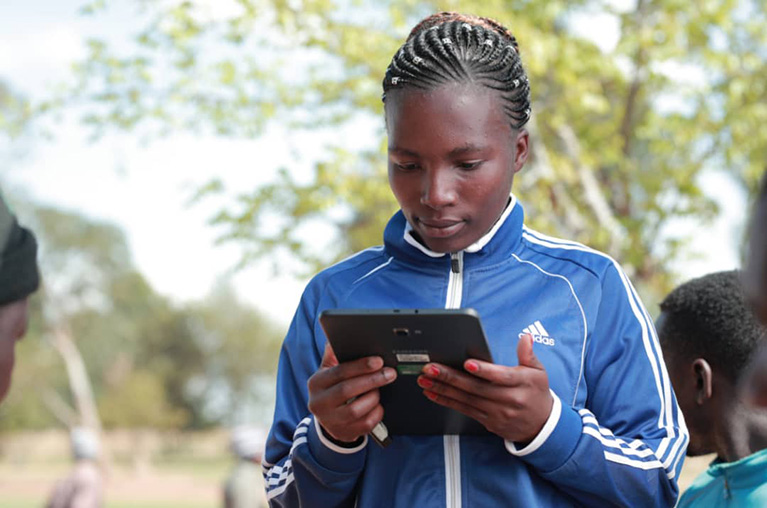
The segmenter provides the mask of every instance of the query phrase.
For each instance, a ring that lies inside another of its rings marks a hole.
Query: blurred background
[[[382,226],[396,208],[387,183],[380,83],[389,60],[416,21],[437,10],[457,10],[497,18],[515,33],[532,86],[531,159],[515,180],[514,191],[525,207],[529,225],[548,234],[577,240],[609,253],[624,265],[653,316],[659,300],[677,283],[701,274],[740,266],[746,211],[767,157],[767,14],[762,0],[726,0],[692,3],[673,0],[427,1],[405,0],[31,0],[0,5],[0,186],[21,221],[38,235],[44,287],[34,297],[30,332],[20,345],[11,393],[0,407],[0,507],[41,507],[55,481],[70,468],[67,429],[81,424],[98,430],[103,442],[107,507],[219,507],[221,482],[234,461],[227,448],[229,429],[242,424],[269,427],[278,350],[307,278],[319,268],[381,241]],[[681,483],[688,482],[706,461],[689,461]]]

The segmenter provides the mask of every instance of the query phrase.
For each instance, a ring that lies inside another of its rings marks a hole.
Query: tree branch
[[[59,353],[64,361],[70,385],[78,412],[81,419],[81,424],[94,429],[100,434],[102,427],[96,406],[92,388],[82,356],[71,337],[71,333],[65,324],[59,323],[52,328],[51,332],[53,346]]]
[[[527,173],[522,189],[534,187],[540,180],[546,180],[550,182],[549,186],[552,194],[557,203],[564,209],[564,214],[561,215],[564,231],[574,238],[587,229],[587,224],[585,219],[578,209],[577,205],[571,198],[562,182],[556,177],[545,145],[540,134],[535,115],[532,115],[526,127],[530,135],[530,140],[532,157],[528,162],[526,173]]]
[[[70,428],[77,426],[79,423],[79,415],[55,390],[48,388],[43,392],[43,400],[45,405],[51,412],[65,427]]]
[[[584,193],[584,199],[593,212],[600,226],[607,230],[610,235],[610,242],[607,249],[609,254],[615,257],[619,254],[623,241],[626,237],[625,229],[617,220],[610,207],[609,203],[597,181],[593,169],[583,164],[580,155],[580,145],[572,128],[568,125],[563,125],[557,129],[557,133],[563,143],[565,153],[571,161],[579,177]]]

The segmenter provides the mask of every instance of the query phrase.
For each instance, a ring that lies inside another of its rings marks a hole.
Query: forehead
[[[387,130],[390,137],[400,138],[396,142],[411,141],[416,137],[426,136],[446,141],[469,137],[477,141],[484,139],[488,142],[501,141],[508,141],[512,129],[504,111],[502,100],[497,92],[480,85],[450,83],[432,90],[408,89],[397,90],[387,95],[385,107]]]

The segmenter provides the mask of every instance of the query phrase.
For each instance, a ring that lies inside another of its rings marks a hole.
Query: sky
[[[193,190],[214,177],[220,178],[232,189],[250,189],[271,178],[292,147],[286,138],[276,133],[259,140],[237,140],[187,135],[176,135],[144,146],[129,135],[110,135],[94,143],[89,142],[87,132],[71,118],[56,126],[54,140],[32,140],[20,158],[0,171],[0,180],[6,193],[18,192],[40,202],[65,207],[94,219],[110,221],[124,229],[137,266],[157,290],[179,302],[203,298],[219,277],[228,276],[242,298],[270,314],[276,322],[286,324],[292,316],[305,282],[291,277],[274,278],[268,266],[256,266],[232,273],[241,251],[231,245],[214,245],[218,231],[205,224],[215,208],[204,204],[189,206],[188,202]],[[70,63],[85,55],[83,42],[86,36],[123,37],[130,29],[125,17],[113,16],[104,23],[76,14],[81,0],[33,1],[0,7],[0,77],[29,98],[41,97],[55,85],[70,78]]]
[[[297,144],[305,145],[313,140],[297,140],[276,131],[257,140],[236,140],[178,134],[145,146],[129,135],[110,135],[93,144],[87,140],[88,133],[73,120],[58,124],[52,140],[34,140],[12,164],[0,170],[0,181],[6,193],[19,192],[38,201],[77,211],[94,219],[111,221],[125,230],[137,266],[157,290],[179,302],[203,298],[219,277],[228,276],[241,297],[284,325],[290,321],[306,280],[273,276],[268,266],[254,266],[232,274],[232,269],[239,258],[239,250],[233,245],[215,245],[217,231],[205,224],[213,209],[205,204],[188,207],[188,199],[193,189],[214,177],[221,178],[230,189],[250,189],[270,179]],[[0,5],[0,78],[31,99],[40,98],[56,84],[71,78],[70,63],[84,56],[84,41],[87,36],[102,36],[114,41],[138,28],[130,11],[123,10],[128,2],[117,2],[109,17],[82,17],[76,13],[83,0],[21,0]],[[692,247],[702,258],[678,263],[684,278],[738,266],[739,228],[745,217],[745,196],[724,174],[712,173],[701,182],[705,191],[718,199],[723,212]],[[589,26],[600,26],[603,31],[581,30],[606,49],[615,44],[617,26],[606,18]],[[698,223],[680,222],[676,228],[702,228]],[[229,1],[204,0],[225,10]]]

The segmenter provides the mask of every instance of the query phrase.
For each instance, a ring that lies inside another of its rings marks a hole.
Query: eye
[[[394,167],[400,171],[409,172],[417,170],[419,168],[418,164],[414,163],[393,163]]]
[[[456,166],[462,170],[470,171],[471,170],[477,169],[483,162],[482,160],[476,160],[472,161],[463,161],[458,163]]]

